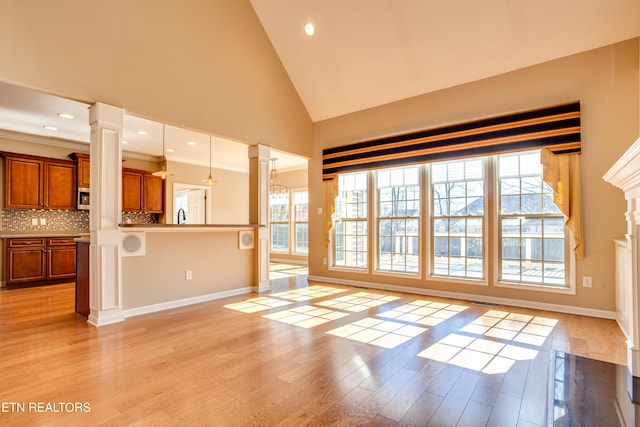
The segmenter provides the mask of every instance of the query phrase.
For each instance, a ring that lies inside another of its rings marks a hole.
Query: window
[[[553,289],[566,289],[571,286],[569,237],[563,213],[554,205],[552,189],[543,181],[539,150],[431,163],[426,165],[379,169],[368,172],[339,174],[332,241],[333,267],[369,270],[369,246],[373,252],[370,257],[377,272],[420,274],[420,263],[426,261],[428,269],[424,278],[454,279],[458,281],[491,282],[503,285],[531,285]],[[427,195],[428,227],[424,227],[421,205]],[[371,197],[373,206],[368,206],[368,188],[376,190]],[[425,185],[421,186],[422,170],[427,170]],[[374,225],[373,232],[369,231],[369,218]],[[428,252],[421,256],[421,247]]]
[[[289,192],[279,192],[270,194],[271,232],[271,251],[276,252],[289,252]]]
[[[368,193],[368,172],[345,174],[338,176],[339,191],[335,205],[334,228],[335,232],[333,265],[337,267],[344,267],[364,269],[368,267],[368,254],[367,250],[368,242],[368,205],[367,201]]]
[[[292,192],[293,198],[294,224],[294,238],[295,242],[294,249],[294,253],[304,254],[308,253],[308,190],[298,190]]]
[[[542,179],[539,151],[502,155],[498,158],[499,180],[499,230],[500,236],[499,281],[567,287],[567,279],[565,271],[566,247],[564,216],[554,204],[552,190]]]
[[[420,167],[414,166],[412,167],[378,170],[376,174],[377,190],[378,247],[377,256],[377,267],[379,271],[386,271],[419,273],[419,247],[420,187],[419,183]]]
[[[483,237],[485,205],[484,190],[484,159],[479,159],[434,163],[431,167],[432,218],[431,255],[431,273],[435,275],[482,279],[485,275],[483,265],[484,242]]]

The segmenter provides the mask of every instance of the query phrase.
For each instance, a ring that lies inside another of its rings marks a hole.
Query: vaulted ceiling
[[[640,0],[357,0],[250,0],[260,20],[313,121],[317,121],[489,77],[640,36]],[[308,21],[315,25],[315,34],[308,37],[302,29]]]

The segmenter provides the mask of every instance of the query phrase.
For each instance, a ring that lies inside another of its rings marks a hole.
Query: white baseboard
[[[250,293],[253,291],[253,287],[244,287],[240,288],[192,297],[161,303],[124,310],[122,312],[125,318],[137,316],[185,306],[219,299],[239,295]]]
[[[451,292],[419,288],[400,286],[362,281],[347,280],[327,277],[315,276],[308,276],[308,281],[318,281],[351,286],[393,291],[414,294],[464,300],[495,304],[505,305],[543,310],[594,317],[616,320],[616,313],[612,311],[601,310],[570,306],[506,298],[464,293]]]

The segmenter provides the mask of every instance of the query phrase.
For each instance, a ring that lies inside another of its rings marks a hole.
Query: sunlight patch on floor
[[[386,303],[400,299],[400,297],[364,292],[360,292],[353,294],[340,297],[325,301],[319,302],[316,304],[326,307],[354,312],[362,312],[374,307],[380,306]]]
[[[442,362],[488,374],[506,373],[517,361],[532,360],[538,355],[538,347],[542,346],[558,321],[554,319],[520,314],[496,310],[491,310],[471,322],[459,330],[465,334],[450,334],[427,348],[417,355],[421,357]],[[476,337],[480,335],[489,338]]]
[[[468,306],[454,304],[450,304],[425,300],[417,300],[377,315],[379,317],[405,321],[427,326],[433,326],[437,325],[443,321],[452,317],[468,308]]]
[[[307,305],[262,316],[261,317],[305,328],[310,328],[344,317],[349,316],[349,314],[323,308],[319,308]]]
[[[274,308],[293,304],[292,302],[284,301],[277,299],[270,298],[266,297],[255,297],[242,302],[225,305],[224,307],[227,308],[246,313],[251,313],[259,311],[266,310]]]
[[[308,287],[295,289],[281,292],[271,293],[270,296],[295,301],[307,301],[311,299],[329,296],[334,294],[346,292],[348,290],[335,288],[327,286],[313,285]]]
[[[427,328],[420,327],[392,321],[377,319],[368,317],[326,332],[328,334],[356,341],[367,343],[381,347],[388,348],[393,348],[425,332]]]

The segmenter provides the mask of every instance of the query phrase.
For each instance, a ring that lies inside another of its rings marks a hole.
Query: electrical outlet
[[[47,220],[45,219],[47,218],[40,218],[40,225],[46,225]]]
[[[192,280],[192,270],[186,270],[185,273],[185,280]]]
[[[591,288],[592,286],[592,277],[588,276],[583,276],[583,287]]]
[[[38,219],[36,218],[32,218],[31,224],[35,226],[39,225],[38,224]]]

